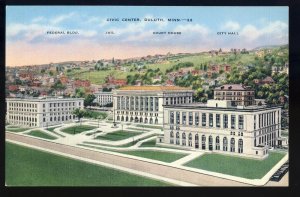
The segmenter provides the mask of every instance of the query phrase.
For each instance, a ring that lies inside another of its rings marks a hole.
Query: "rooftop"
[[[268,109],[281,108],[281,106],[270,106],[264,105],[260,106],[256,105],[248,106],[239,106],[221,107],[209,107],[208,108],[207,103],[187,103],[189,104],[184,104],[168,105],[164,105],[165,108],[169,108],[188,109],[201,109],[212,110],[231,111],[259,111]]]
[[[119,89],[118,90],[135,91],[183,91],[183,90],[187,91],[191,91],[193,89],[189,88],[176,86],[124,86],[126,87],[122,87]]]
[[[84,98],[71,98],[55,97],[27,97],[23,98],[6,98],[6,100],[11,101],[27,101],[32,102],[47,101],[60,100],[64,101],[69,100],[84,100]]]
[[[215,90],[252,90],[251,88],[242,84],[225,84],[219,87],[215,88]]]

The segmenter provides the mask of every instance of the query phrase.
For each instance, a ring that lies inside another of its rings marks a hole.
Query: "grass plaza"
[[[11,143],[6,142],[6,151],[5,170],[6,184],[10,186],[172,186],[171,184],[121,171],[73,159],[68,158],[50,153],[25,147]]]

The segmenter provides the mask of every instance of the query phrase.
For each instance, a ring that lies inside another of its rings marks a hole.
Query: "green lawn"
[[[172,185],[164,182],[140,176],[117,170],[86,162],[68,158],[50,153],[21,146],[6,142],[5,149],[6,153],[5,166],[5,181],[7,185],[12,186],[172,186]]]
[[[53,127],[51,128],[47,128],[45,129],[61,137],[66,137],[62,135],[61,134],[54,131],[54,129],[59,128],[57,127]]]
[[[170,163],[177,160],[182,158],[188,155],[189,154],[178,153],[166,151],[148,150],[129,150],[131,151],[123,150],[114,150],[106,148],[97,147],[84,144],[78,144],[81,146],[92,148],[109,151],[124,154],[140,157],[156,160],[165,162]]]
[[[74,126],[65,128],[60,131],[70,134],[76,134],[86,131],[91,130],[96,128],[98,127],[86,125],[77,125],[79,126]]]
[[[189,162],[185,164],[185,166],[197,168],[210,171],[217,172],[250,179],[259,179],[263,177],[269,170],[283,158],[285,154],[280,153],[276,152],[270,152],[268,158],[263,160],[259,160],[229,156],[218,154],[206,154]]]
[[[50,128],[46,128],[46,130],[53,132],[54,130],[55,129],[59,127],[52,127]]]
[[[161,129],[164,127],[159,126],[145,125],[139,124],[135,126],[137,127],[148,128],[157,129]]]
[[[136,136],[137,135],[143,134],[141,132],[129,131],[125,131],[127,130],[121,131],[122,130],[114,132],[113,133],[109,133],[105,135],[96,137],[96,139],[106,140],[115,141],[121,140]]]
[[[111,75],[115,76],[115,78],[120,79],[126,79],[126,77],[129,73],[129,72],[127,72],[116,70],[102,70],[98,71],[93,71],[81,72],[71,73],[67,75],[84,80],[90,80],[92,84],[101,84],[105,83],[105,79],[108,75],[112,74]],[[131,74],[135,74],[138,72],[130,72],[130,73]]]
[[[22,132],[30,129],[32,128],[28,128],[16,127],[9,127],[11,128],[6,128],[7,131],[16,132]]]
[[[29,135],[41,138],[52,140],[57,139],[57,138],[42,132],[43,131],[37,130],[33,130],[28,133],[26,134]]]
[[[141,147],[156,147],[156,139],[148,141],[142,143],[140,146]]]

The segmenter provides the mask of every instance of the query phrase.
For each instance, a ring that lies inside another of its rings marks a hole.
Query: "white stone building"
[[[167,144],[171,144],[192,149],[223,153],[227,154],[258,158],[265,158],[268,154],[268,148],[276,146],[281,135],[281,108],[277,107],[255,106],[232,106],[231,101],[221,100],[208,100],[207,104],[199,104],[194,103],[175,106],[165,106],[164,111],[164,138],[158,138],[158,141]]]
[[[73,98],[51,97],[40,97],[38,98],[6,98],[7,108],[6,116],[6,120],[9,124],[16,125],[32,127],[45,127],[71,121],[77,118],[71,113],[77,108],[84,108],[84,98]]]
[[[163,110],[164,106],[169,105],[179,104],[192,103],[193,101],[192,97],[194,92],[192,89],[188,88],[173,86],[127,86],[113,91],[113,106],[114,122],[128,122],[163,125]]]
[[[98,93],[94,93],[94,94],[96,97],[94,101],[95,102],[99,104],[101,106],[103,106],[109,104],[113,102],[113,93],[111,92],[96,92]]]

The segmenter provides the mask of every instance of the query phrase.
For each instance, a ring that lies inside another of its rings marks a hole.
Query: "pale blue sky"
[[[264,45],[288,44],[288,7],[194,7],[182,6],[178,7],[116,6],[7,6],[6,11],[6,25],[7,52],[14,53],[16,46],[23,46],[29,50],[33,51],[34,47],[38,52],[39,47],[43,46],[43,53],[48,52],[45,47],[49,45],[49,50],[53,50],[56,44],[57,48],[87,46],[90,44],[91,55],[85,58],[104,58],[109,56],[113,56],[123,58],[131,55],[128,51],[132,50],[132,57],[142,55],[141,50],[144,50],[144,56],[155,51],[163,53],[167,51],[176,52],[194,52],[219,48],[231,48],[235,47],[252,49],[251,48]],[[106,22],[106,18],[128,18],[137,17],[143,19],[144,17],[163,18],[191,18],[193,22],[156,22]],[[65,36],[52,36],[45,33],[50,30],[75,30],[79,32],[79,35]],[[153,31],[181,31],[182,35],[153,35]],[[217,36],[218,31],[234,31],[240,34],[237,36]],[[105,31],[114,31],[115,35],[111,36],[105,35]],[[101,50],[101,55],[97,56],[94,50]],[[104,53],[106,47],[111,47],[111,51]],[[120,54],[121,51],[125,51],[129,54]],[[18,60],[9,62],[17,64]],[[77,49],[74,54],[81,52]],[[23,57],[22,62],[26,62]]]

